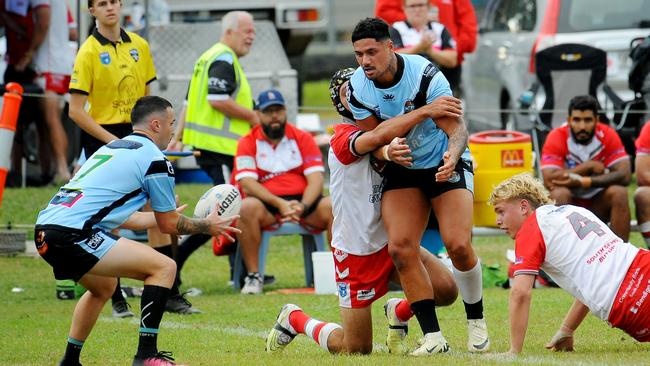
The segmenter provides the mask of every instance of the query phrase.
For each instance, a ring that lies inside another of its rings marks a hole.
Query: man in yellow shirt
[[[69,88],[70,96],[69,116],[82,130],[81,139],[82,153],[80,159],[80,164],[93,155],[95,151],[108,142],[125,137],[133,132],[130,115],[134,104],[141,97],[149,94],[149,84],[156,79],[156,73],[148,42],[136,34],[123,30],[120,26],[122,4],[121,0],[88,0],[88,8],[91,14],[96,20],[96,27],[86,41],[82,44],[76,57]],[[173,258],[170,236],[161,234],[158,229],[148,230],[149,244],[163,254]],[[178,292],[178,287],[174,285],[166,310],[174,312],[188,313],[197,312]],[[112,300],[113,316],[121,318],[134,316],[122,295],[119,280]],[[85,110],[86,101],[91,106]]]

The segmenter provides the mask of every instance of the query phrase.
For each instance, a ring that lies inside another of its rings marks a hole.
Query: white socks
[[[463,301],[468,304],[474,304],[482,299],[482,272],[480,260],[477,260],[476,265],[470,270],[465,272],[461,271],[454,267],[453,272],[455,278]]]

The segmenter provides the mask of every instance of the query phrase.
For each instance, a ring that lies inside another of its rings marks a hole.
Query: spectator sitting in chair
[[[261,93],[258,98],[258,108],[261,124],[256,126],[239,141],[235,157],[234,176],[245,197],[243,201],[237,226],[243,231],[237,238],[242,250],[243,259],[248,271],[241,294],[261,294],[263,290],[263,279],[259,273],[258,258],[262,229],[271,225],[284,222],[295,222],[314,229],[326,230],[331,239],[332,212],[330,198],[322,195],[324,181],[322,155],[311,135],[287,123],[285,100],[279,91],[271,89]]]
[[[620,138],[614,129],[605,124],[598,122],[598,101],[591,96],[575,96],[570,102],[568,109],[569,114],[567,123],[551,131],[547,138],[542,151],[542,172],[545,186],[550,190],[551,197],[557,205],[572,204],[587,208],[605,222],[609,222],[613,232],[625,241],[629,240],[630,226],[630,212],[626,187],[629,183],[631,178],[630,162]]]

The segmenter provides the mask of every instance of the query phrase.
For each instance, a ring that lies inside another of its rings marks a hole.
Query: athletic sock
[[[136,356],[140,358],[145,358],[154,355],[158,352],[157,347],[157,337],[166,302],[171,289],[153,285],[145,285],[143,291],[141,301],[141,316],[139,334],[139,342]]]
[[[166,245],[154,248],[155,250],[164,255],[174,260],[175,260],[173,253],[173,249],[171,244]],[[180,293],[179,289],[178,272],[174,280],[174,282],[170,290],[170,296],[179,295]]]
[[[112,304],[114,304],[118,302],[121,302],[126,301],[122,293],[120,282],[120,278],[117,278],[117,284],[114,292],[111,299]]]
[[[423,333],[426,334],[440,331],[440,327],[439,325],[435,308],[435,299],[426,299],[411,303],[410,307],[417,319]]]
[[[328,339],[334,330],[343,328],[341,326],[335,323],[328,323],[310,317],[302,311],[297,310],[292,312],[289,316],[289,323],[296,332],[304,334],[316,342],[322,348],[327,351],[329,351],[328,344]]]
[[[69,336],[68,338],[66,349],[61,365],[78,365],[79,363],[80,353],[83,347],[84,341],[77,340]]]
[[[453,272],[456,281],[467,312],[467,319],[479,319],[483,318],[482,295],[482,273],[481,264],[478,259],[476,265],[468,271],[463,272],[454,267]]]
[[[639,224],[639,229],[645,241],[647,249],[648,248],[650,248],[650,221],[649,221]]]
[[[398,319],[403,322],[407,322],[414,314],[412,310],[410,305],[406,299],[402,299],[398,304],[395,309],[395,313]]]

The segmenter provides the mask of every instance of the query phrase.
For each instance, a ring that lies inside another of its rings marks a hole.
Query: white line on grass
[[[221,332],[236,335],[261,338],[266,338],[267,332],[265,331],[258,331],[243,327],[230,327],[207,325],[200,325],[193,323],[192,324],[170,321],[161,321],[161,328],[180,329],[197,329]],[[105,317],[101,316],[99,320],[112,323],[124,322],[124,319],[120,319],[109,317]],[[139,325],[139,321],[136,317],[128,321],[129,324]]]
[[[197,329],[215,331],[235,335],[265,339],[268,333],[267,331],[259,331],[243,327],[220,327],[208,325],[202,325],[192,324],[170,321],[161,321],[161,328],[180,329]],[[103,316],[98,319],[105,322],[116,323],[124,322],[126,320]],[[373,349],[382,352],[389,352],[385,344],[373,343]],[[139,325],[139,320],[136,318],[128,320],[128,324]]]

